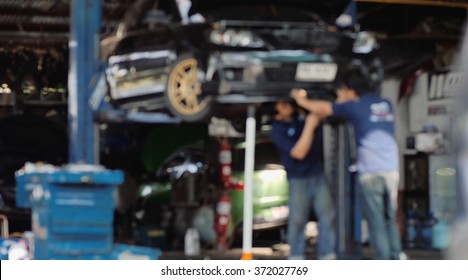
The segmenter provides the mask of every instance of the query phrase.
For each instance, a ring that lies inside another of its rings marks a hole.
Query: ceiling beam
[[[438,6],[456,8],[468,8],[468,1],[462,1],[464,0],[456,1],[450,1],[430,0],[354,0],[354,2],[376,3],[393,4],[411,5],[432,6]]]
[[[47,44],[64,43],[68,42],[69,38],[69,33],[63,32],[22,32],[4,31],[0,31],[0,42],[3,42],[15,44],[22,44],[26,43],[33,44],[42,44],[46,45]]]

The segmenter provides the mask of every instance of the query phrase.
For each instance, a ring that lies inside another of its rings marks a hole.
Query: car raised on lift
[[[264,104],[287,98],[291,88],[298,87],[304,88],[319,98],[334,98],[334,90],[343,66],[352,59],[359,59],[378,76],[381,68],[375,55],[378,45],[374,37],[366,32],[355,32],[350,29],[338,29],[334,22],[342,13],[350,1],[344,0],[313,1],[309,0],[279,0],[273,1],[251,0],[140,0],[135,2],[113,34],[102,40],[102,54],[108,63],[107,76],[111,103],[121,109],[135,111],[167,111],[185,121],[201,121],[215,114],[221,116],[228,114],[233,115],[230,109],[248,104]],[[228,104],[237,106],[222,106]]]

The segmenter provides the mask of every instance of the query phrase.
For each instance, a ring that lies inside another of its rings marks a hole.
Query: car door
[[[255,150],[255,164],[253,188],[254,225],[254,229],[262,229],[279,225],[285,223],[288,213],[288,208],[287,206],[289,189],[285,170],[281,163],[276,149],[270,140],[257,140]],[[244,181],[244,162],[245,144],[241,143],[235,147],[233,155],[233,177],[241,181]],[[231,194],[233,202],[233,220],[236,224],[243,219],[243,189],[241,190],[233,190]]]

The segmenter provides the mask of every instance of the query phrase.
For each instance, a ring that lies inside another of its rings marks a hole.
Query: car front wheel
[[[182,55],[174,64],[169,74],[165,96],[167,106],[171,113],[187,122],[195,122],[204,120],[211,114],[213,99],[211,96],[204,95],[202,91],[202,79],[203,74],[198,65],[198,60],[192,56],[188,55]]]

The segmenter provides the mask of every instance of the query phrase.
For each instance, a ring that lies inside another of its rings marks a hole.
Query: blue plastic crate
[[[98,185],[82,187],[81,185],[75,184],[53,184],[45,184],[42,186],[36,186],[31,196],[31,205],[33,209],[45,209],[51,213],[64,212],[64,215],[71,215],[71,218],[76,218],[75,211],[110,211],[114,209],[116,197],[116,190],[115,185]],[[89,219],[94,217],[85,217]],[[69,220],[66,216],[65,220]]]
[[[32,209],[32,224],[35,237],[35,259],[99,259],[108,258],[113,247],[113,213],[115,205],[116,185],[123,183],[123,173],[119,171],[94,170],[88,166],[86,170],[63,168],[51,170],[44,172],[17,172],[17,189],[22,191],[25,198],[28,191]],[[32,191],[25,187],[29,182],[35,182]]]
[[[36,173],[38,172],[30,173],[25,173],[21,171],[16,173],[16,206],[19,208],[31,208],[31,195],[35,187],[40,187],[44,182],[47,175],[46,173]]]
[[[156,260],[160,258],[161,252],[159,249],[144,247],[131,245],[119,244],[115,244],[111,254],[111,259],[116,260]]]
[[[102,255],[109,254],[113,246],[113,223],[112,211],[99,214],[100,218],[96,218],[96,211],[81,211],[81,215],[74,217],[72,215],[62,212],[52,213],[43,209],[33,208],[32,219],[33,230],[35,234],[35,248],[34,259],[56,259],[59,255],[63,259],[69,259],[82,258],[75,256],[88,255]],[[95,215],[88,219],[85,217],[89,215]],[[71,219],[65,220],[66,216]]]
[[[110,255],[110,253],[102,254],[89,254],[77,253],[75,254],[69,253],[65,254],[54,254],[45,259],[50,260],[111,260]]]
[[[16,173],[17,187],[17,199],[19,204],[40,207],[46,207],[52,210],[59,206],[61,210],[66,208],[113,209],[115,205],[115,187],[123,182],[123,173],[120,171],[100,170],[94,171],[85,171],[69,170],[66,168],[43,171],[37,167],[38,171],[28,172],[21,170]]]

